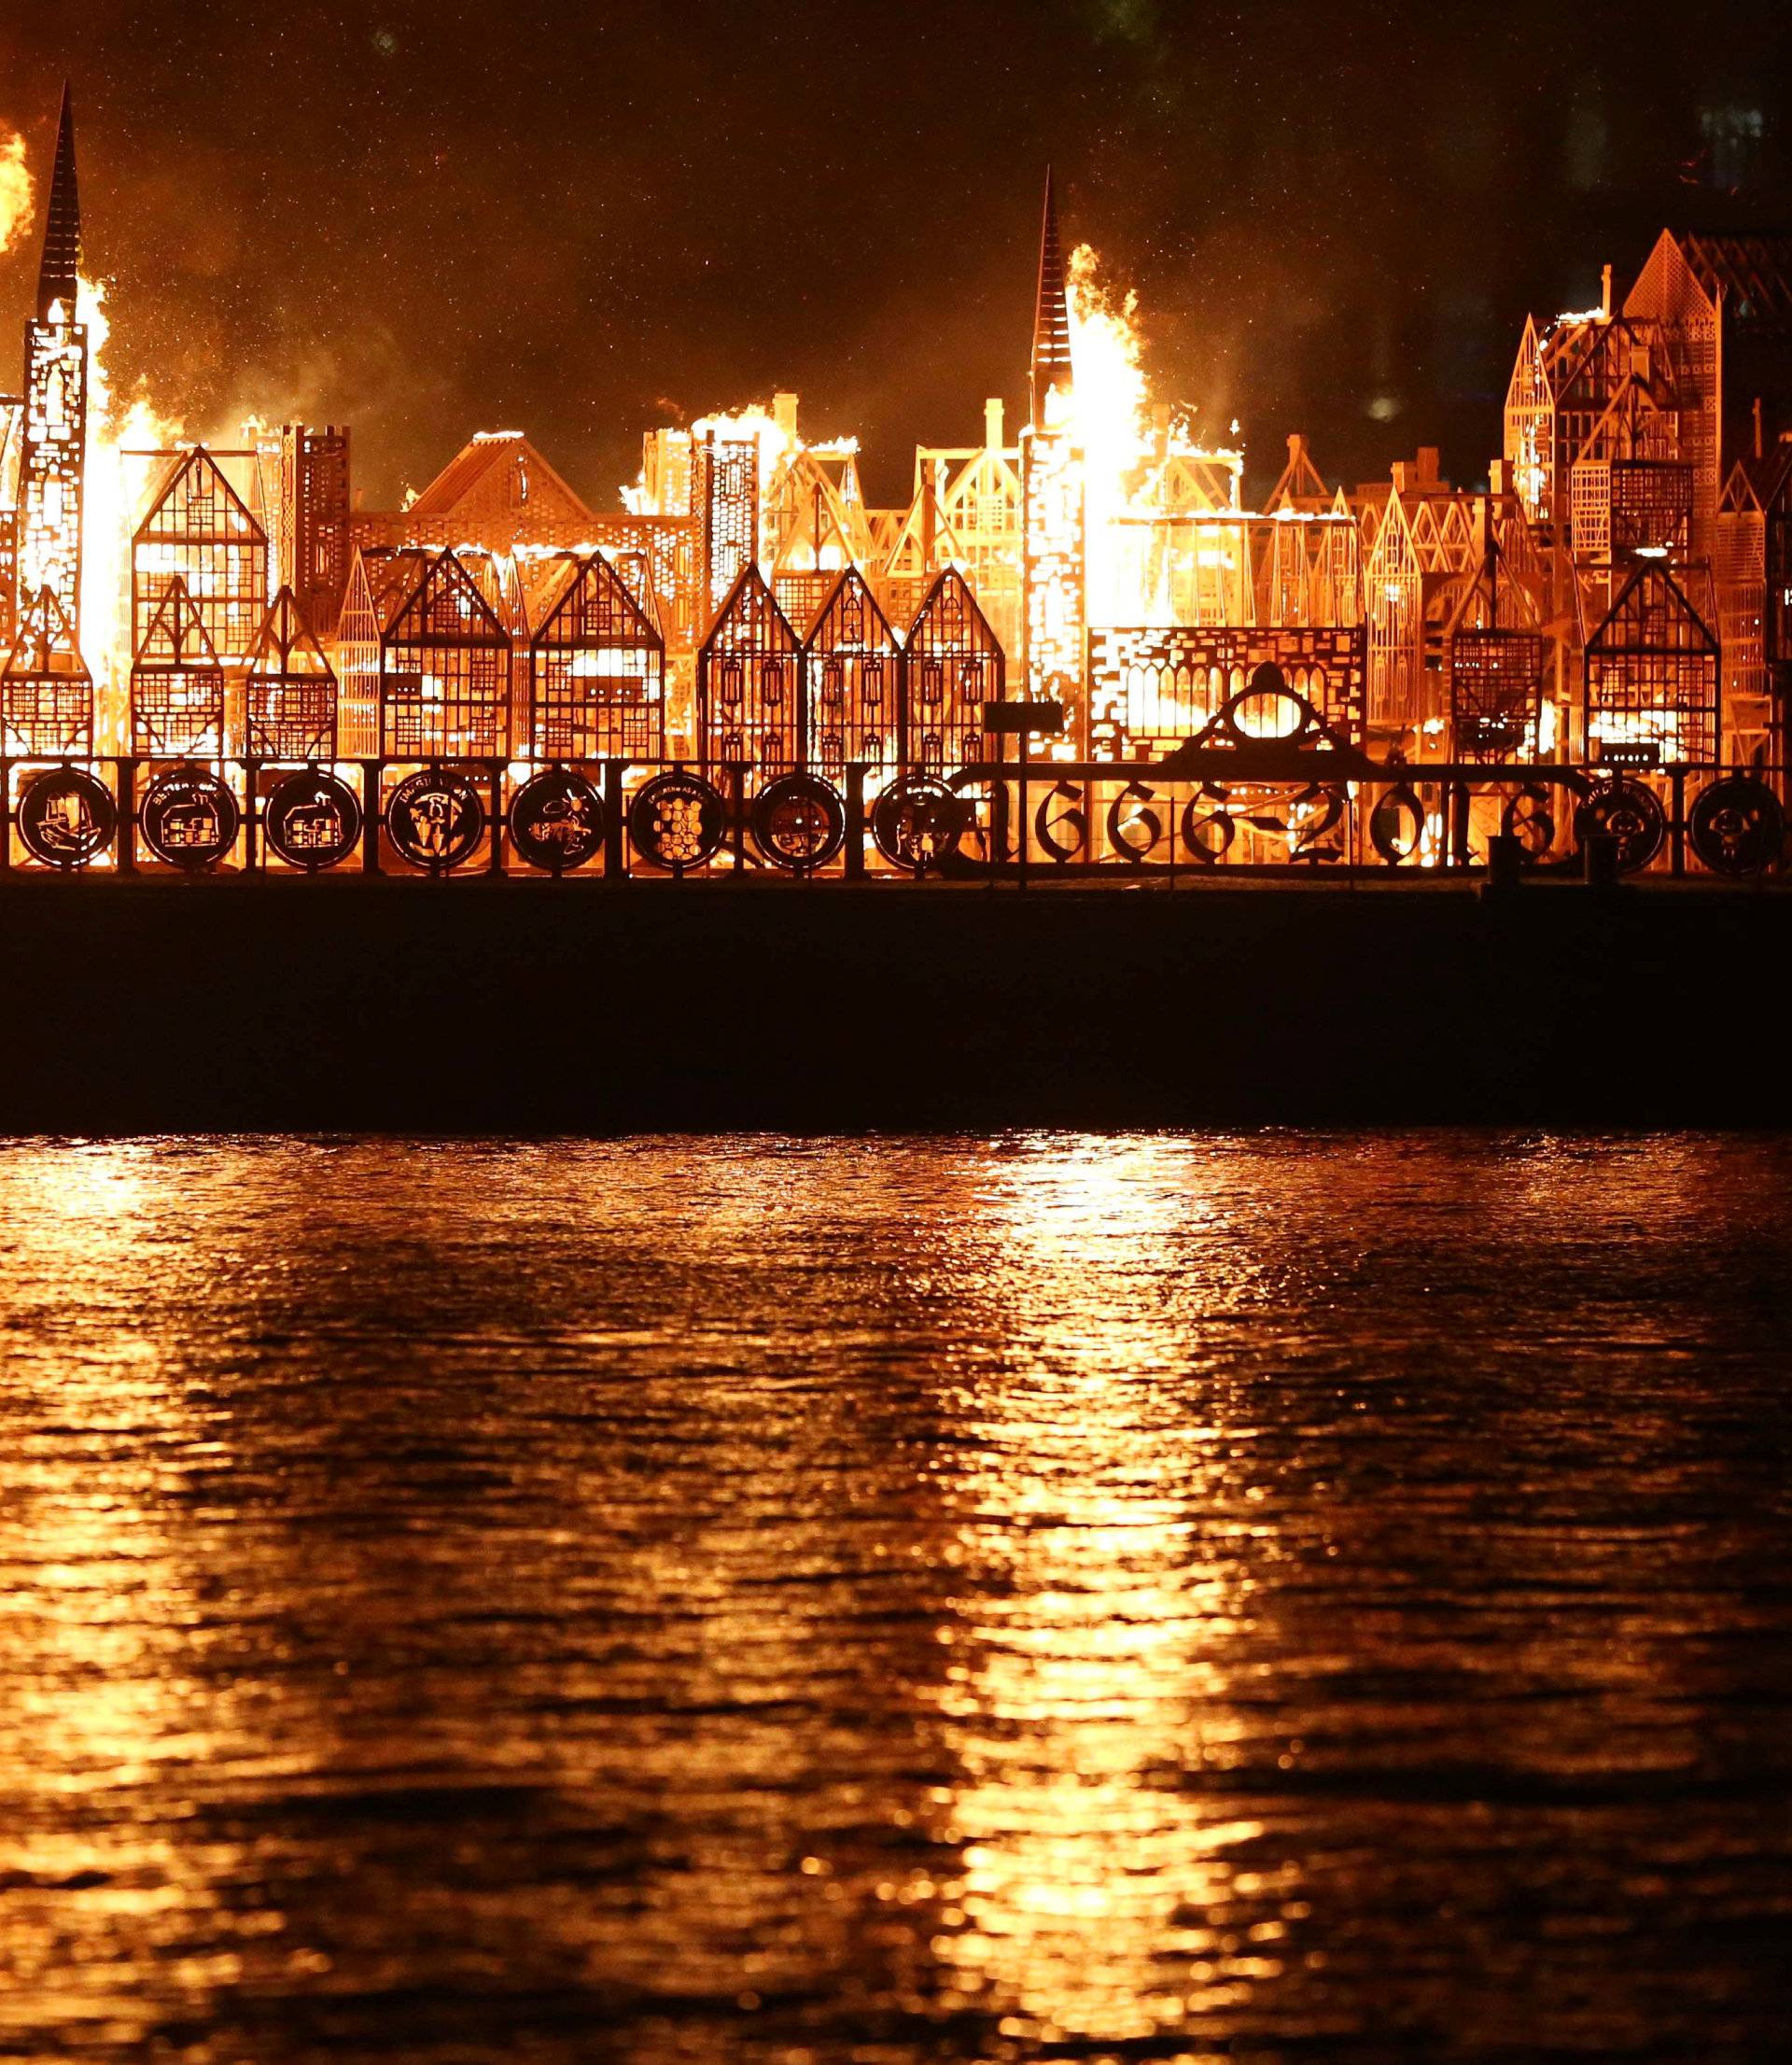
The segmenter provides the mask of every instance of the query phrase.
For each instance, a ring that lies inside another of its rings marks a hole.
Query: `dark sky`
[[[1214,431],[1241,417],[1257,488],[1278,470],[1285,432],[1305,428],[1332,477],[1366,478],[1422,442],[1442,443],[1447,471],[1473,479],[1498,446],[1498,406],[1523,314],[1596,300],[1601,258],[1633,269],[1659,224],[1786,224],[1792,4],[1741,0],[1665,9],[1537,0],[1479,6],[1174,5],[1172,0],[1004,0],[574,5],[525,0],[137,6],[126,0],[0,0],[0,120],[25,133],[42,190],[61,77],[74,77],[90,267],[114,279],[115,363],[202,428],[251,406],[354,423],[357,481],[374,505],[425,481],[474,428],[524,428],[600,507],[637,466],[642,429],[796,386],[811,432],[859,431],[876,497],[905,495],[913,443],[972,441],[985,393],[1023,394],[1043,164],[1057,164],[1067,227],[1139,288],[1156,391],[1198,404]],[[24,316],[35,249],[0,259],[0,317]]]

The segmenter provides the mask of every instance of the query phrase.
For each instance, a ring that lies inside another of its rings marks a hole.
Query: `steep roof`
[[[439,518],[452,515],[468,505],[482,487],[496,486],[494,476],[516,469],[528,499],[553,505],[550,513],[555,516],[588,517],[594,513],[525,435],[519,432],[482,432],[476,434],[422,492],[405,513],[419,518]]]
[[[1709,294],[1724,293],[1729,318],[1743,330],[1792,337],[1792,236],[1762,237],[1702,235],[1687,235],[1680,239],[1687,261]]]
[[[71,93],[65,82],[63,94],[37,291],[36,313],[38,321],[49,321],[51,304],[61,302],[68,320],[74,320],[81,250],[81,236]]]
[[[75,634],[55,590],[45,584],[21,613],[12,647],[0,669],[0,680],[51,677],[88,681],[91,679],[79,653]]]
[[[1047,395],[1071,393],[1073,380],[1066,274],[1058,228],[1052,175],[1049,167],[1046,176],[1031,368],[1031,407],[1034,425],[1044,424]]]

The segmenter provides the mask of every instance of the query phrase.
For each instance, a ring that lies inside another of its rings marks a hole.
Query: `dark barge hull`
[[[516,879],[70,880],[16,877],[0,884],[0,1130],[9,1133],[250,1130],[578,1132],[753,1127],[804,1130],[1311,1123],[1778,1126],[1792,1121],[1778,999],[1792,949],[1792,892],[1667,884],[1605,892],[1552,881],[1490,897],[1460,883],[1101,889],[730,882],[559,883]]]

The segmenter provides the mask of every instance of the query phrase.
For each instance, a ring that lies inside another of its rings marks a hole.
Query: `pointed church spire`
[[[48,322],[52,302],[62,302],[69,321],[74,319],[81,250],[79,209],[71,93],[65,81],[63,94],[37,296],[37,320]]]
[[[1044,422],[1046,397],[1055,392],[1069,394],[1073,385],[1066,276],[1057,218],[1052,173],[1049,167],[1046,174],[1039,280],[1031,366],[1031,418],[1035,427]]]

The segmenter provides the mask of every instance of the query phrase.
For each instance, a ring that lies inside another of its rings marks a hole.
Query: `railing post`
[[[117,798],[119,817],[119,874],[134,875],[136,864],[135,833],[135,761],[125,756],[117,762]]]
[[[604,763],[603,784],[604,811],[603,876],[607,881],[627,881],[626,865],[623,779],[627,762],[611,758]]]
[[[361,761],[363,786],[362,868],[365,874],[377,875],[382,873],[379,852],[379,838],[382,809],[380,786],[381,764],[378,759]]]
[[[862,763],[850,763],[846,769],[845,830],[845,878],[850,880],[861,880],[865,875],[864,839],[866,827],[863,792],[866,766]]]
[[[245,773],[245,791],[243,815],[244,871],[247,875],[256,872],[258,854],[257,779],[255,764],[252,760],[245,759],[238,764]]]
[[[728,764],[731,788],[731,849],[734,859],[736,881],[745,879],[747,822],[746,783],[749,763],[736,762]]]
[[[500,877],[504,872],[503,844],[507,816],[503,807],[503,786],[506,767],[502,762],[492,762],[489,768],[490,826],[491,846],[488,863],[488,874]]]
[[[1017,785],[1019,814],[1016,882],[1017,891],[1024,892],[1027,886],[1030,826],[1029,817],[1029,735],[1024,728],[1019,735],[1017,762],[1018,769]]]
[[[1671,871],[1673,878],[1679,878],[1685,876],[1685,792],[1687,769],[1679,765],[1670,767],[1672,808],[1671,836]]]

